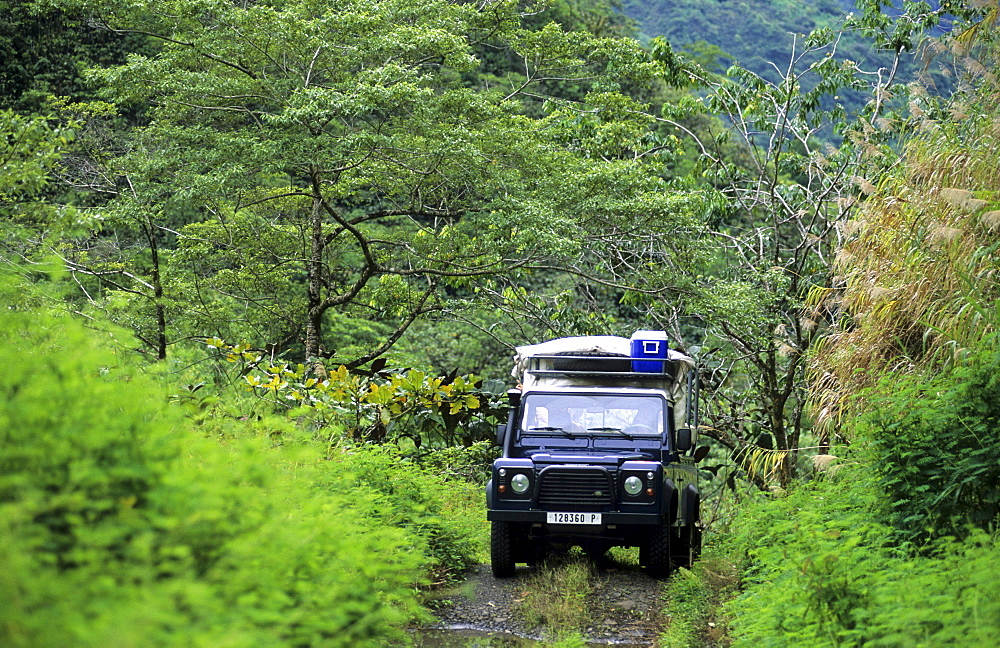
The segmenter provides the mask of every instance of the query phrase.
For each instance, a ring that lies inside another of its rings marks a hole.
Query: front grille
[[[538,490],[538,506],[543,509],[565,511],[597,511],[609,509],[613,502],[613,482],[609,473],[604,469],[558,468],[549,468],[541,472]]]

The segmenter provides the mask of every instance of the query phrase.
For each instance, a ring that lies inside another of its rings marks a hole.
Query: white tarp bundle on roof
[[[523,383],[530,380],[526,374],[530,358],[538,356],[547,356],[572,353],[580,355],[591,354],[601,355],[606,354],[614,354],[629,357],[631,353],[631,339],[617,336],[580,336],[555,339],[538,344],[516,347],[512,376]],[[678,361],[685,367],[677,375],[685,375],[687,370],[695,368],[695,363],[690,357],[673,349],[668,349],[668,359]]]

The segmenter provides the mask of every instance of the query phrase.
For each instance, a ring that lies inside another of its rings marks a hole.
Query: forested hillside
[[[779,65],[788,59],[791,41],[794,36],[802,37],[819,28],[836,26],[848,13],[858,11],[851,0],[822,0],[807,3],[778,0],[758,0],[754,2],[731,2],[716,0],[626,0],[623,7],[626,14],[637,22],[641,38],[664,36],[680,47],[702,41],[719,47],[731,58],[727,63],[735,61],[760,72],[771,63]]]
[[[677,47],[698,56],[707,64],[724,69],[734,62],[760,75],[772,78],[786,70],[796,51],[801,52],[809,48],[808,35],[816,30],[833,30],[839,32],[835,56],[839,59],[858,63],[863,67],[885,77],[894,75],[903,83],[919,82],[934,92],[947,96],[952,91],[955,78],[950,72],[942,72],[936,64],[928,65],[928,52],[922,49],[923,38],[895,37],[879,39],[866,32],[866,11],[869,15],[878,4],[864,0],[818,0],[807,2],[779,0],[757,0],[753,2],[732,2],[724,0],[627,0],[624,4],[624,12],[637,23],[640,39],[664,37]],[[845,90],[842,101],[854,110],[860,109],[871,97],[868,93]],[[953,24],[947,19],[939,25],[932,19],[923,24],[928,37],[938,35]],[[896,62],[892,54],[900,50],[904,55]],[[939,2],[930,2],[927,7],[937,9]],[[920,23],[923,19],[917,16],[907,19]],[[881,3],[893,6],[903,3]]]
[[[841,4],[702,2],[359,0],[234,3],[217,0],[12,0],[0,4],[0,247],[0,644],[7,646],[341,646],[406,644],[406,627],[429,618],[421,597],[481,559],[487,531],[481,502],[514,346],[564,336],[663,329],[701,370],[705,555],[672,578],[662,645],[994,645],[1000,630],[997,583],[998,322],[997,2],[908,3],[898,12],[867,1],[843,24]],[[894,73],[919,45],[946,84],[914,84]],[[577,646],[583,636],[553,638]]]

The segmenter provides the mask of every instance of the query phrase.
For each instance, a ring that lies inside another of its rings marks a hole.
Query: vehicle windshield
[[[524,433],[562,433],[569,436],[591,434],[618,434],[626,436],[647,435],[662,435],[665,423],[665,399],[656,395],[624,395],[552,394],[538,393],[525,396],[521,426]]]

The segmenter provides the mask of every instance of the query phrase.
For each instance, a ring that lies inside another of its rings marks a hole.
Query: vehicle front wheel
[[[644,544],[640,549],[640,561],[652,578],[663,578],[669,575],[671,567],[671,530],[669,526],[661,525],[656,527],[651,531]]]
[[[501,578],[509,578],[515,574],[515,564],[513,548],[513,536],[512,523],[505,521],[493,521],[491,531],[491,567],[494,577]]]

